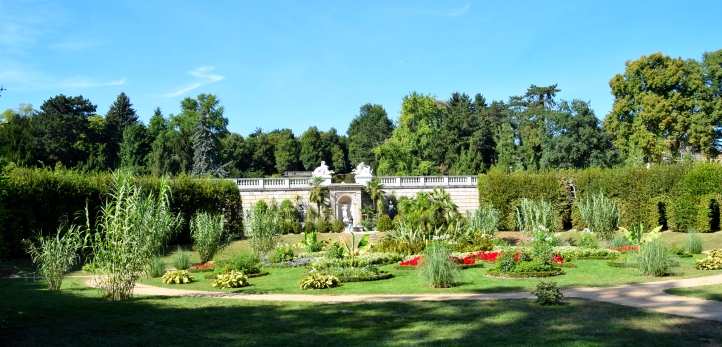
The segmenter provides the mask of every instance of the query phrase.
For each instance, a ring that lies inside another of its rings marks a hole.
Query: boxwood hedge
[[[89,216],[93,222],[107,196],[111,179],[111,173],[86,173],[74,170],[56,169],[40,169],[7,167],[0,188],[4,187],[4,195],[0,201],[0,257],[22,257],[24,253],[20,240],[30,238],[39,233],[53,233],[60,223],[85,223],[85,207],[88,206]],[[190,241],[188,220],[196,211],[223,212],[226,218],[226,229],[231,236],[242,237],[242,216],[240,195],[235,184],[230,181],[203,179],[182,176],[171,179],[172,194],[171,209],[181,214],[183,222],[174,242],[186,243]],[[158,188],[159,178],[147,177],[138,177],[137,182],[145,189],[152,190]]]

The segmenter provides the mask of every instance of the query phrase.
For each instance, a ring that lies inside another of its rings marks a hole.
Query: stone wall
[[[476,187],[442,187],[450,196],[453,202],[457,204],[460,213],[464,213],[468,211],[472,211],[478,209],[479,205],[479,195]],[[431,192],[434,188],[395,187],[397,188],[382,188],[386,196],[395,196],[396,198],[407,197],[414,197],[419,192]]]
[[[263,200],[270,203],[274,199],[279,205],[282,201],[287,199],[295,203],[296,203],[298,197],[304,205],[309,205],[309,197],[310,189],[292,189],[288,190],[261,190],[257,191],[241,190],[240,192],[242,203],[244,213],[251,210],[257,201]]]

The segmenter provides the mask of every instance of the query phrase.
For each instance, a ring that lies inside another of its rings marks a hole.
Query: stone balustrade
[[[260,190],[283,189],[302,189],[310,187],[311,183],[311,178],[306,177],[304,178],[235,178],[233,179],[240,190]]]
[[[384,188],[415,187],[426,187],[430,188],[441,187],[476,187],[477,183],[477,176],[380,176],[379,179]],[[262,190],[285,189],[304,189],[310,187],[312,179],[308,177],[302,178],[233,178],[240,190]]]

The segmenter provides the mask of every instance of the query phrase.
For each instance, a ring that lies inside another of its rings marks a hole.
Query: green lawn
[[[38,281],[2,279],[0,283],[3,299],[0,303],[0,345],[27,346],[70,345],[190,345],[248,345],[267,346],[312,345],[362,346],[375,345],[411,346],[426,345],[487,345],[510,346],[541,345],[586,346],[617,346],[621,345],[688,346],[712,345],[722,340],[722,323],[652,313],[616,305],[571,299],[565,306],[543,307],[529,301],[453,302],[354,304],[250,303],[227,299],[143,297],[120,303],[108,302],[99,298],[97,291],[83,286],[78,279],[67,279],[61,294],[47,292]]]
[[[722,285],[710,285],[708,286],[704,286],[688,288],[676,288],[667,290],[668,293],[676,295],[688,296],[701,298],[709,300],[713,300],[722,301]]]

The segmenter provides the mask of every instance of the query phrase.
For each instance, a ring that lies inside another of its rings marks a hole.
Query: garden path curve
[[[722,302],[668,294],[667,289],[722,284],[722,274],[709,276],[684,279],[676,279],[608,287],[586,287],[568,288],[563,290],[564,296],[617,304],[669,314],[722,322]],[[229,299],[252,301],[304,302],[323,303],[358,303],[467,300],[476,301],[516,299],[534,299],[531,294],[524,292],[496,293],[457,293],[435,294],[362,294],[340,295],[290,294],[248,294],[164,288],[142,284],[137,284],[134,290],[135,295],[217,297]]]

